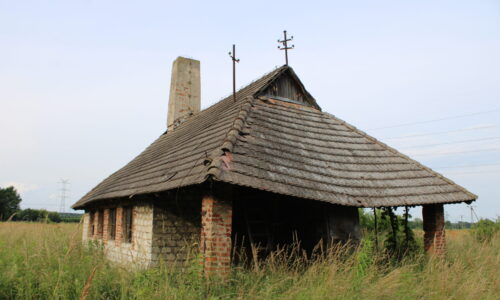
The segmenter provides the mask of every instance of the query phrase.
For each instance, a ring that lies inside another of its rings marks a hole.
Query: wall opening
[[[243,188],[238,188],[233,203],[233,224],[232,237],[233,249],[235,264],[241,260],[263,259],[270,253],[278,249],[285,249],[300,248],[301,253],[306,253],[310,258],[316,250],[325,249],[335,244],[349,242],[357,245],[360,238],[359,217],[357,208],[341,206],[323,202],[303,199]]]
[[[91,210],[89,213],[89,227],[88,236],[92,238],[94,236],[95,230],[95,211]]]
[[[123,240],[125,243],[129,243],[132,241],[133,229],[133,225],[132,227],[133,221],[133,206],[127,206],[123,208],[123,217],[122,215],[123,221],[122,220],[123,227],[122,231],[123,233]]]
[[[97,234],[98,238],[103,238],[103,231],[104,225],[103,227],[104,221],[104,212],[101,208],[101,210],[98,210],[97,214],[98,214]]]
[[[111,240],[115,240],[116,234],[116,209],[114,208],[110,208],[109,211],[109,220],[108,225],[109,239]]]

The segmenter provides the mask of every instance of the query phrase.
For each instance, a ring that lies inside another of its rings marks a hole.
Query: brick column
[[[225,278],[230,273],[231,243],[232,221],[232,199],[229,197],[220,197],[216,194],[208,194],[202,197],[202,208],[201,219],[202,223],[201,234],[201,251],[203,255],[203,263],[205,275],[210,276],[217,275]]]
[[[98,221],[99,217],[99,210],[94,210],[94,216],[93,223],[94,229],[92,238],[94,239],[98,239],[99,235]]]
[[[119,247],[121,244],[123,239],[122,222],[123,207],[121,206],[120,206],[116,208],[116,222],[115,242],[115,246]]]
[[[424,241],[424,248],[426,252],[432,255],[440,256],[444,256],[446,249],[446,243],[445,232],[444,223],[445,225],[444,216],[444,209],[442,204],[431,204],[427,205],[423,205],[422,211],[423,217]]]
[[[109,238],[109,216],[110,210],[108,209],[104,209],[103,228],[103,242],[106,244]]]

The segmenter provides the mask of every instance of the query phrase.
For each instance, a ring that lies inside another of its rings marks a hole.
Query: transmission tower
[[[61,213],[65,212],[65,204],[67,196],[68,189],[67,187],[69,184],[69,180],[65,179],[61,179],[60,184],[61,182],[60,197],[60,206],[59,210]]]
[[[469,205],[471,217],[471,224],[475,223],[474,222],[474,216],[478,222],[479,220],[479,219],[474,209],[477,206]]]

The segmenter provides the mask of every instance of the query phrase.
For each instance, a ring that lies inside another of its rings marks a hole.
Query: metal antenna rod
[[[233,44],[233,48],[232,52],[229,52],[229,56],[231,57],[233,64],[233,101],[236,102],[236,63],[240,63],[238,62],[241,60],[236,58],[235,49],[235,44]]]
[[[288,42],[293,40],[293,36],[291,36],[288,40],[287,35],[287,31],[285,30],[283,31],[284,35],[284,39],[282,40],[278,40],[278,43],[282,43],[284,45],[282,46],[278,46],[278,49],[283,50],[285,50],[285,58],[286,62],[285,65],[288,65],[288,50],[290,49],[294,49],[294,45],[293,45],[290,47],[288,47]]]

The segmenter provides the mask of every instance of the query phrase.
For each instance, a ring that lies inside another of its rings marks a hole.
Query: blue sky
[[[164,1],[0,1],[0,186],[15,185],[23,196],[22,207],[59,209],[59,182],[62,178],[70,180],[68,207],[103,179],[129,161],[165,130],[171,62],[179,55],[201,60],[202,92],[202,107],[207,107],[231,92],[231,61],[227,54],[232,44],[237,43],[237,53],[241,61],[236,68],[239,87],[284,63],[283,53],[277,50],[277,40],[286,28],[294,37],[295,49],[290,52],[290,63],[323,110],[333,114],[407,154],[462,185],[479,196],[475,209],[480,217],[496,218],[500,213],[500,36],[500,1],[455,1],[247,1],[243,4],[232,1],[169,2]],[[461,204],[446,206],[447,216],[450,220],[471,219],[468,206]]]

